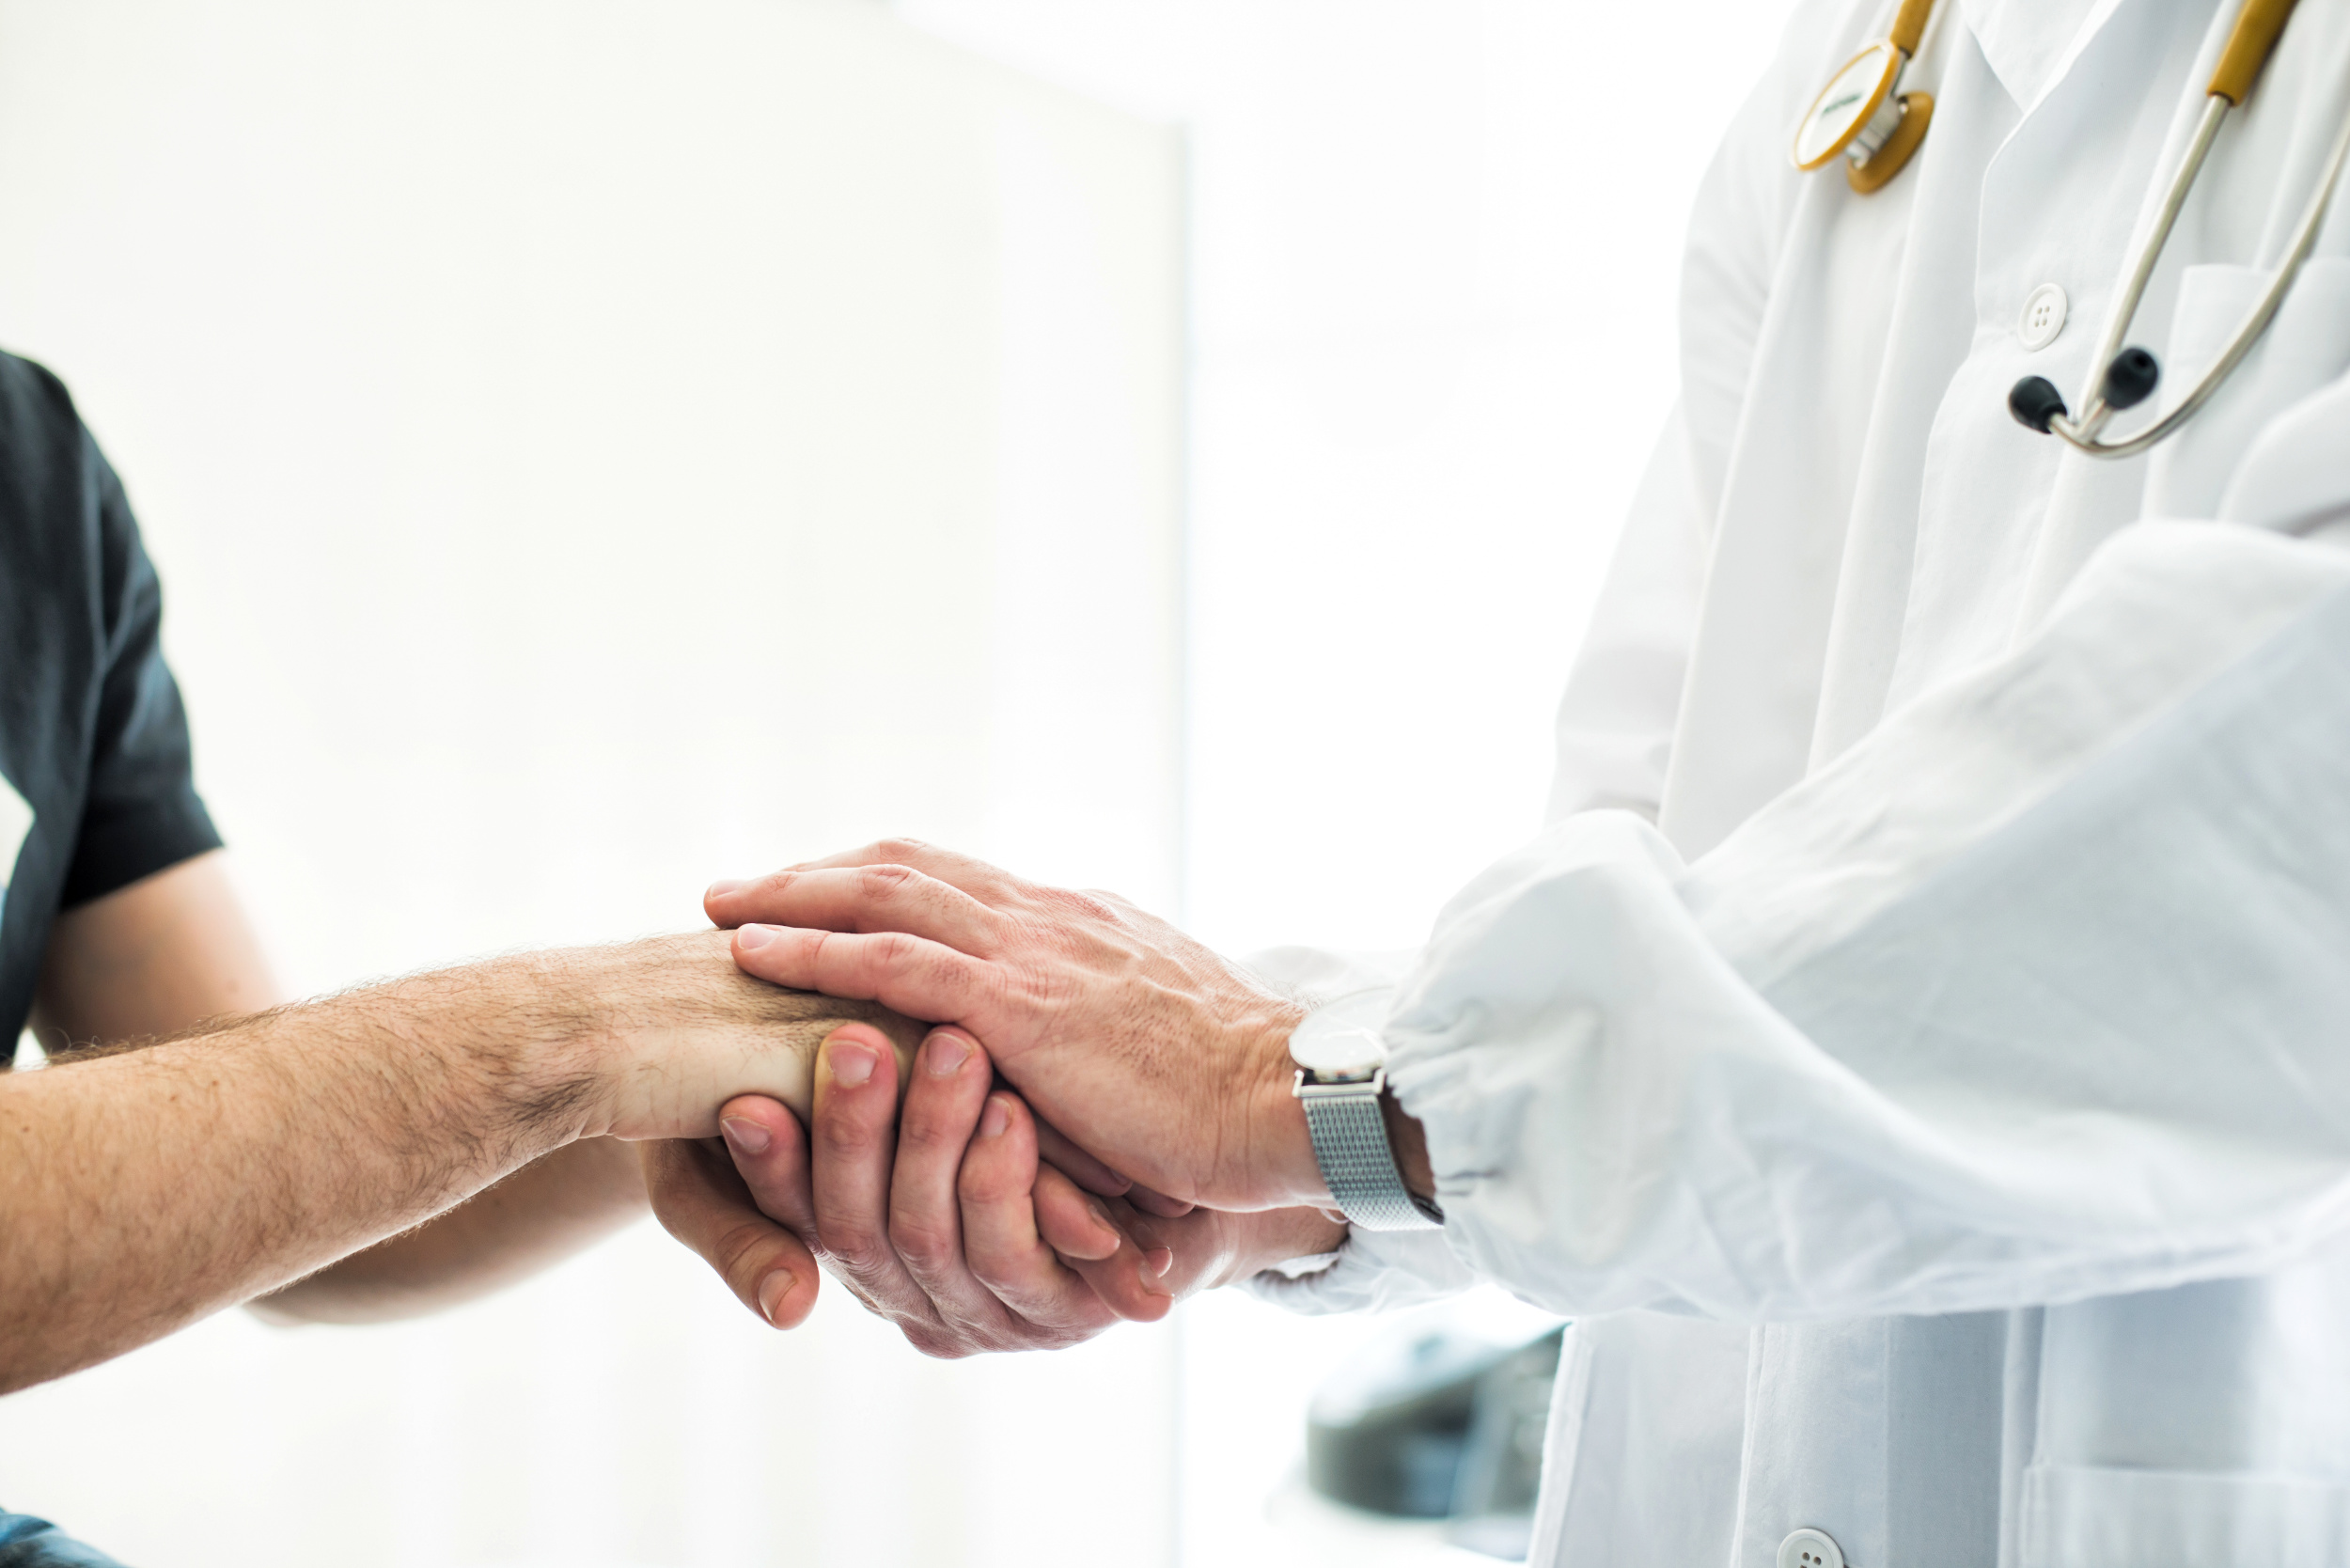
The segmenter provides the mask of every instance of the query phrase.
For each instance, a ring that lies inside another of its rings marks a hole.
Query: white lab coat
[[[1448,1222],[1441,1235],[1355,1236],[1324,1273],[1258,1288],[1310,1309],[1406,1301],[1485,1278],[1574,1319],[1554,1406],[1535,1563],[1769,1568],[1790,1530],[1824,1529],[1856,1568],[2286,1568],[2350,1564],[2350,199],[2340,204],[2282,317],[2217,400],[2153,458],[2095,463],[2011,422],[2004,398],[2018,376],[2045,373],[2075,401],[2137,232],[2192,124],[2237,0],[1944,0],[1913,77],[1938,103],[1918,161],[1877,196],[1789,168],[1784,148],[1812,91],[1890,20],[1891,0],[1808,0],[1711,170],[1690,230],[1683,306],[1683,384],[1561,710],[1552,825],[1459,894],[1398,983],[1386,1029],[1396,1092],[1425,1126]],[[2350,102],[2350,6],[2311,0],[2214,152],[2132,334],[2162,358],[2169,397],[2210,357],[2273,266]],[[2064,331],[2035,353],[2017,333],[2026,296],[2049,282],[2070,296]]]

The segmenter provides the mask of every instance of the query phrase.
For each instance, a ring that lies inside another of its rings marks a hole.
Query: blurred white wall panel
[[[704,882],[906,831],[1166,906],[1179,892],[1183,154],[1180,136],[933,42],[855,0],[356,0],[0,4],[0,343],[63,374],[128,485],[167,587],[166,642],[191,700],[201,779],[289,979],[305,991],[490,949],[695,925]],[[234,1314],[107,1367],[0,1403],[0,1501],[54,1515],[137,1563],[354,1565],[1077,1563],[1165,1561],[1172,1530],[1169,1339],[1134,1330],[1058,1359],[944,1366],[920,1359],[835,1290],[801,1334],[765,1333],[690,1259],[648,1226],[509,1296],[407,1328],[270,1332]]]
[[[1671,12],[1577,0],[895,0],[897,12],[945,37],[1136,113],[1183,123],[1190,135],[1193,295],[1191,855],[1185,913],[1203,938],[1230,951],[1299,939],[1376,948],[1417,944],[1444,898],[1536,828],[1550,768],[1551,713],[1637,474],[1677,387],[1676,290],[1686,214],[1716,143],[1773,51],[1789,0],[1690,0]],[[1672,31],[1673,112],[1658,115],[1654,75],[1613,64],[1644,57],[1662,24]]]
[[[1536,828],[1550,767],[1552,710],[1637,475],[1677,384],[1676,302],[1684,220],[1714,146],[1772,52],[1788,0],[1689,0],[1671,10],[1576,0],[895,0],[900,15],[1016,67],[1188,130],[1193,287],[1191,796],[1186,916],[1202,938],[1230,952],[1281,941],[1399,948],[1420,941],[1444,898]],[[1183,1560],[1200,1568],[1470,1562],[1411,1528],[1367,1536],[1291,1509],[1308,1390],[1382,1322],[1298,1318],[1228,1294],[1184,1307]],[[1661,26],[1671,32],[1673,112],[1656,113],[1657,77],[1618,63],[1649,57]]]

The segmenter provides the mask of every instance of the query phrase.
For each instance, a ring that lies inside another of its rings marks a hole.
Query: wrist
[[[1294,1011],[1269,1023],[1254,1043],[1254,1064],[1249,1099],[1250,1188],[1246,1207],[1261,1210],[1287,1210],[1302,1207],[1328,1209],[1332,1199],[1321,1171],[1302,1102],[1294,1094],[1296,1068],[1290,1053],[1290,1038],[1305,1013]]]
[[[1381,1111],[1387,1133],[1389,1146],[1405,1186],[1415,1197],[1434,1201],[1435,1186],[1423,1124],[1402,1107],[1390,1085],[1381,1096]]]
[[[1387,988],[1366,988],[1330,1000],[1296,1027],[1288,1044],[1297,1067],[1293,1089],[1317,1162],[1317,1185],[1328,1195],[1312,1200],[1340,1211],[1353,1224],[1375,1231],[1416,1230],[1442,1224],[1420,1123],[1403,1112],[1386,1079],[1384,1023],[1394,998]]]
[[[574,1011],[566,1016],[546,1093],[575,1102],[583,1117],[578,1133],[634,1139],[715,1137],[719,1105],[741,1093],[777,1099],[805,1121],[811,1112],[816,1054],[823,1040],[847,1024],[868,1025],[897,1058],[901,1085],[925,1027],[873,1003],[841,1000],[776,986],[744,974],[732,960],[729,933],[712,931],[544,956],[564,972],[552,979],[577,997]]]
[[[628,1085],[652,1065],[658,1051],[641,972],[648,956],[635,950],[648,943],[619,947],[558,949],[525,954],[500,963],[502,985],[494,1009],[518,1024],[491,1048],[503,1059],[506,1097],[520,1121],[547,1128],[558,1142],[610,1135],[630,1119]]]
[[[727,1005],[735,978],[724,933],[649,938],[618,945],[535,952],[513,960],[511,1008],[537,1026],[517,1030],[512,1096],[525,1117],[564,1121],[571,1137],[661,1136],[655,1125],[697,1120],[693,1081],[713,1058],[744,1054]],[[773,988],[744,978],[744,989],[773,992]]]
[[[1226,1216],[1232,1234],[1227,1247],[1225,1262],[1209,1282],[1213,1286],[1233,1285],[1292,1260],[1326,1256],[1340,1249],[1350,1234],[1349,1224],[1333,1211],[1301,1206]]]

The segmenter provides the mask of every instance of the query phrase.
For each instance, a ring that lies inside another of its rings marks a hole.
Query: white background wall
[[[1588,0],[897,0],[900,13],[946,37],[1136,114],[1184,124],[1191,147],[1193,582],[1188,918],[1226,951],[1296,940],[1367,947],[1415,946],[1449,892],[1536,827],[1548,781],[1551,712],[1624,506],[1673,392],[1679,245],[1698,180],[1725,124],[1774,48],[1786,0],[1606,7]],[[1206,1299],[1184,1325],[1184,1560],[1200,1568],[1363,1564],[1377,1547],[1333,1528],[1287,1483],[1300,1452],[1306,1392],[1377,1325],[1285,1319],[1242,1300]],[[1386,1547],[1402,1561],[1436,1555],[1408,1539]]]
[[[313,985],[501,945],[683,924],[703,877],[908,827],[1174,908],[1228,950],[1282,940],[1408,946],[1452,886],[1534,825],[1547,774],[1548,713],[1641,456],[1671,394],[1676,246],[1698,172],[1776,35],[1781,6],[1696,0],[1670,14],[1574,0],[900,0],[900,18],[1120,113],[1104,114],[909,38],[854,1],[306,6],[0,3],[0,343],[48,356],[81,390],[156,540],[210,788],[297,979]],[[484,1308],[402,1331],[278,1336],[231,1321],[0,1408],[0,1498],[128,1527],[111,1537],[152,1563],[1295,1562],[1369,1560],[1286,1492],[1308,1388],[1365,1332],[1218,1298],[1073,1355],[938,1369],[831,1302],[802,1338],[773,1341],[649,1235]],[[1188,275],[1189,696],[1172,718],[1165,523],[1176,500],[1168,293]],[[1188,855],[1178,877],[1169,739],[1187,727]],[[281,1536],[210,1541],[208,1524],[252,1513]],[[1063,656],[1065,617],[1109,658]]]
[[[289,979],[303,992],[490,949],[695,926],[706,882],[903,830],[1166,902],[1177,890],[1181,138],[922,38],[876,7],[815,0],[695,0],[690,4],[81,0],[0,8],[0,340],[59,369],[126,478],[167,586],[167,645],[189,695],[203,782]],[[693,1260],[649,1225],[526,1291],[411,1328],[268,1331],[234,1313],[109,1367],[0,1403],[0,1500],[50,1514],[149,1567],[1089,1563],[1113,1535],[1169,1538],[1171,1335],[1120,1335],[1068,1356],[948,1367],[921,1360],[835,1291],[806,1331],[765,1331]]]

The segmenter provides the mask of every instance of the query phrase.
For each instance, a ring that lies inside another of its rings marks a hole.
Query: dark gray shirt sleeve
[[[101,619],[104,629],[103,664],[98,677],[88,781],[82,822],[61,895],[60,907],[73,908],[221,844],[221,839],[194,785],[190,734],[180,690],[160,649],[162,588],[143,546],[121,485],[86,432],[84,461],[90,465],[99,507]]]

